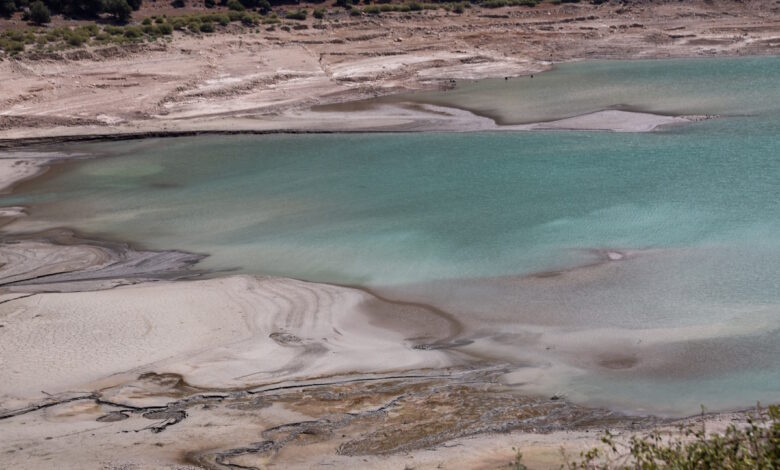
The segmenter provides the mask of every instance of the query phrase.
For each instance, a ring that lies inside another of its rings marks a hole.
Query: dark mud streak
[[[138,281],[151,280],[171,280],[199,276],[204,272],[192,268],[208,255],[198,254],[175,250],[161,251],[143,250],[126,243],[90,239],[68,229],[53,229],[38,233],[7,235],[0,238],[0,245],[11,245],[21,242],[36,242],[48,244],[56,247],[85,246],[101,252],[106,260],[94,265],[73,269],[67,269],[53,273],[33,274],[38,270],[46,266],[34,264],[27,273],[17,273],[11,276],[3,277],[3,272],[0,266],[0,287],[23,286],[45,286],[44,291],[57,291],[54,285],[81,282],[115,281],[132,280]]]
[[[283,386],[237,389],[227,391],[223,394],[216,394],[212,391],[196,394],[186,398],[172,401],[164,405],[142,406],[136,406],[126,403],[113,401],[102,398],[102,394],[96,391],[90,394],[56,400],[49,400],[15,410],[0,412],[0,420],[31,413],[45,408],[77,401],[90,400],[97,404],[118,408],[124,412],[133,413],[166,412],[177,411],[193,405],[214,401],[221,402],[226,400],[243,398],[247,396],[271,394],[280,391],[311,388],[317,388],[365,382],[372,382],[417,379],[426,380],[451,378],[453,375],[421,375],[402,375],[353,379],[300,384],[292,384]]]
[[[28,294],[22,295],[15,297],[11,299],[0,301],[0,305],[4,304],[18,300],[27,298],[36,295],[36,293],[30,293]],[[0,287],[2,287],[2,284],[0,284]],[[1,265],[0,268],[2,267]]]
[[[107,142],[159,138],[190,137],[212,135],[268,135],[287,134],[291,135],[314,134],[355,134],[378,133],[404,133],[410,131],[379,128],[369,128],[358,130],[311,130],[289,129],[261,130],[210,130],[188,131],[153,131],[132,133],[102,134],[89,134],[43,137],[36,137],[12,139],[0,139],[0,150],[11,150],[31,146],[47,145],[78,142]],[[420,132],[426,131],[421,128]]]
[[[0,412],[0,420],[3,420],[30,413],[63,404],[85,400],[97,400],[99,396],[97,393],[92,393],[88,395],[78,396],[55,400],[49,400],[32,405],[19,409],[2,412]]]

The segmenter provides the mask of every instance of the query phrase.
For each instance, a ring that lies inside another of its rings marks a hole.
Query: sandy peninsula
[[[626,438],[633,432],[681,422],[649,416],[629,416],[606,409],[577,405],[559,396],[522,395],[507,385],[508,367],[480,359],[479,343],[466,355],[450,348],[464,326],[441,309],[357,288],[253,276],[204,277],[196,265],[203,255],[174,251],[154,251],[97,239],[62,228],[38,233],[0,233],[0,466],[15,468],[83,468],[140,469],[241,468],[497,468],[508,464],[519,446],[530,468],[559,468],[561,445],[573,455],[598,443],[598,432],[607,427]],[[754,0],[739,3],[719,1],[542,5],[533,9],[469,9],[463,16],[441,11],[357,18],[346,15],[319,28],[309,18],[307,28],[249,33],[242,30],[205,37],[177,34],[170,41],[116,48],[108,53],[92,47],[51,57],[0,60],[0,167],[0,192],[44,172],[59,159],[76,157],[55,151],[61,141],[223,132],[437,131],[555,129],[646,131],[699,118],[608,110],[545,123],[506,127],[464,110],[431,106],[384,105],[346,112],[311,109],[315,106],[341,103],[407,91],[444,88],[451,80],[523,75],[542,72],[558,62],[596,58],[653,58],[777,54],[780,49],[780,11],[774,1]],[[702,416],[713,431],[746,418],[743,412]],[[25,207],[0,207],[0,227],[25,216]],[[623,260],[606,253],[604,265]]]

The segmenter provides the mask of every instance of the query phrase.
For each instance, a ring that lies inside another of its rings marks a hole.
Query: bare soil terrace
[[[461,127],[462,116],[386,108],[358,113],[311,113],[310,106],[384,95],[400,91],[448,86],[449,80],[519,75],[543,71],[558,62],[596,58],[611,59],[777,54],[780,49],[780,2],[776,0],[717,1],[540,5],[536,7],[468,8],[462,15],[442,10],[355,16],[331,5],[325,18],[290,22],[291,28],[257,26],[249,29],[234,24],[212,35],[175,32],[171,39],[139,44],[90,47],[0,61],[0,139],[62,136],[220,131],[339,131],[376,129],[401,130],[419,127]],[[153,5],[136,13],[137,20],[156,13],[162,7]]]

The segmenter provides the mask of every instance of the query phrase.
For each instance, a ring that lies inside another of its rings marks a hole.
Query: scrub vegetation
[[[637,470],[697,470],[720,469],[745,470],[767,470],[780,468],[780,406],[773,405],[749,415],[744,425],[730,424],[723,433],[708,433],[703,425],[682,426],[677,432],[664,432],[656,430],[646,434],[631,436],[627,442],[606,431],[601,438],[603,445],[580,453],[579,458],[571,459],[564,453],[564,463],[561,468],[567,470],[609,470],[614,469]],[[518,450],[508,467],[519,470],[527,468],[522,462],[522,454]]]
[[[23,19],[23,26],[10,28],[0,32],[0,58],[25,53],[49,53],[73,48],[154,41],[171,36],[175,30],[187,34],[210,34],[219,32],[233,24],[239,27],[274,29],[276,24],[286,31],[298,23],[311,19],[316,23],[332,18],[336,21],[346,13],[351,16],[375,16],[392,13],[414,13],[429,10],[441,10],[460,15],[472,7],[493,8],[509,6],[533,7],[542,0],[473,0],[469,2],[436,1],[432,2],[379,0],[360,0],[336,0],[327,4],[320,0],[312,0],[294,5],[285,0],[171,0],[170,5],[174,12],[187,6],[196,7],[201,11],[178,14],[163,14],[145,17],[142,21],[133,21],[133,15],[144,6],[142,0],[17,0],[0,0],[0,17]]]

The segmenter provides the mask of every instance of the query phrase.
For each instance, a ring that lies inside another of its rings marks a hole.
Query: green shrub
[[[33,2],[30,6],[30,19],[33,23],[37,25],[41,25],[46,23],[50,23],[51,19],[51,14],[49,8],[41,1],[40,0]]]
[[[15,55],[24,51],[25,47],[24,43],[8,39],[0,39],[0,48],[8,54],[11,55]]]
[[[127,0],[106,0],[105,5],[105,11],[113,16],[118,22],[122,23],[126,23],[131,17],[132,13],[132,9]]]
[[[184,0],[174,0],[171,2],[171,6],[172,6],[175,8],[183,8],[187,5],[186,4]]]
[[[208,22],[200,24],[200,32],[207,33],[212,33],[216,30],[215,29],[212,23]]]
[[[151,25],[152,23],[152,19],[148,17],[146,18],[144,18],[143,22],[142,20],[142,25]]]
[[[231,21],[230,17],[226,14],[219,14],[217,15],[213,15],[215,16],[214,20],[222,26],[227,26]]]
[[[269,1],[270,0],[259,0],[257,3],[256,8],[262,13],[260,14],[265,14],[271,11],[271,5]]]
[[[204,6],[207,8],[213,8],[217,5],[216,4],[215,0],[204,0]]]
[[[176,30],[182,30],[186,27],[187,23],[185,19],[184,18],[176,17],[171,20],[170,25]]]
[[[162,24],[156,25],[158,34],[163,35],[171,35],[173,31],[173,27],[170,23],[166,23]]]
[[[248,13],[245,13],[241,18],[241,23],[246,26],[254,26],[257,22],[254,16]]]
[[[68,45],[76,47],[80,46],[86,43],[89,39],[89,35],[83,32],[73,30],[69,30],[64,36],[65,41]]]
[[[318,8],[313,11],[313,17],[317,19],[323,19],[325,16],[326,10],[323,8]]]
[[[125,28],[124,29],[124,34],[123,32],[124,37],[125,37],[129,39],[136,39],[142,37],[144,34],[142,29],[138,27],[133,26],[129,26]]]
[[[286,14],[285,18],[287,19],[301,21],[306,19],[308,13],[306,9],[301,9],[293,11],[288,11]]]
[[[77,30],[91,37],[95,36],[100,32],[100,28],[95,24],[87,24],[89,25],[84,25],[77,28]]]
[[[240,2],[237,0],[228,0],[227,5],[228,9],[235,11],[244,11],[245,9],[244,5]]]
[[[646,435],[633,435],[626,446],[618,443],[608,431],[601,437],[606,448],[596,448],[580,453],[581,461],[566,462],[565,467],[571,469],[594,469],[631,468],[646,470],[688,470],[727,469],[740,470],[777,468],[780,461],[780,407],[773,405],[766,410],[759,409],[757,414],[748,416],[746,426],[729,425],[723,434],[708,434],[703,427],[683,427],[674,435],[653,431]]]

